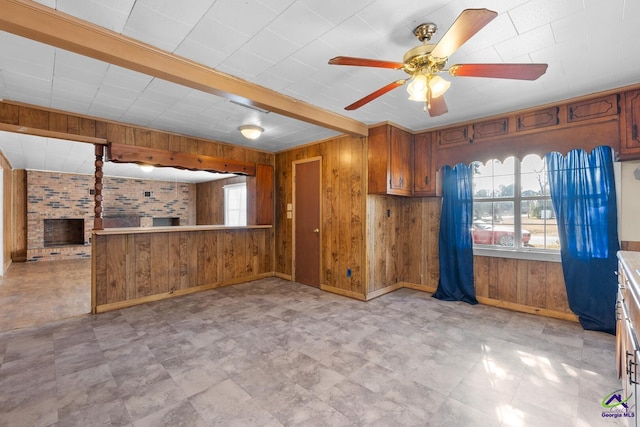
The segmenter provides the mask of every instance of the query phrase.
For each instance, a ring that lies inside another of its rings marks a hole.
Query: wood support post
[[[95,173],[94,196],[94,230],[103,230],[103,218],[102,214],[103,210],[102,204],[103,198],[102,192],[103,188],[103,166],[104,146],[100,144],[95,144]]]

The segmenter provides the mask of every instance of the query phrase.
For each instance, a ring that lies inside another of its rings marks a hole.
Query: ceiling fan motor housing
[[[422,70],[429,74],[435,73],[441,71],[445,66],[447,58],[436,58],[429,55],[436,45],[431,44],[425,44],[413,48],[406,52],[403,58],[404,65],[403,70],[411,75]]]

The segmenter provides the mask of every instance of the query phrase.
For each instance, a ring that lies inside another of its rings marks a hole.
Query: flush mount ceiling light
[[[141,170],[145,172],[150,172],[154,170],[154,166],[145,164],[141,164],[140,167]]]
[[[245,125],[238,127],[238,129],[242,134],[245,138],[252,140],[259,138],[264,131],[265,130],[261,127],[256,125]]]

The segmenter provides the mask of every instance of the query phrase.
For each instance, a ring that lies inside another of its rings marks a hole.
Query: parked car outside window
[[[474,220],[472,226],[473,244],[496,245],[510,247],[514,246],[515,239],[513,226],[503,225],[493,225],[481,220]],[[531,236],[530,232],[528,230],[522,229],[522,237],[521,237],[523,246],[528,246]]]

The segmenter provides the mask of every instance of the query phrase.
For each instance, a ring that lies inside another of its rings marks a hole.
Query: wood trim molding
[[[9,132],[33,135],[44,137],[60,139],[94,144],[107,145],[107,139],[87,136],[47,130],[4,123],[0,123],[0,131],[5,131]]]
[[[321,290],[325,291],[339,295],[355,299],[363,302],[367,301],[367,297],[364,293],[355,292],[327,285],[321,284],[320,287]]]
[[[395,284],[366,294],[366,301],[369,301],[373,299],[381,296],[395,291],[404,287],[405,287],[404,283],[403,282],[399,282]]]
[[[172,167],[191,170],[201,170],[213,172],[228,173],[236,173],[251,176],[255,176],[256,172],[256,163],[245,162],[202,155],[151,148],[121,144],[109,143],[107,150],[107,160],[119,163],[136,163],[157,166]]]
[[[221,72],[131,38],[31,1],[21,0],[0,0],[0,29],[30,39],[182,85],[188,87],[233,100],[239,103],[268,110],[288,117],[349,134],[360,136],[367,136],[368,128],[366,124],[315,106],[236,77]]]

